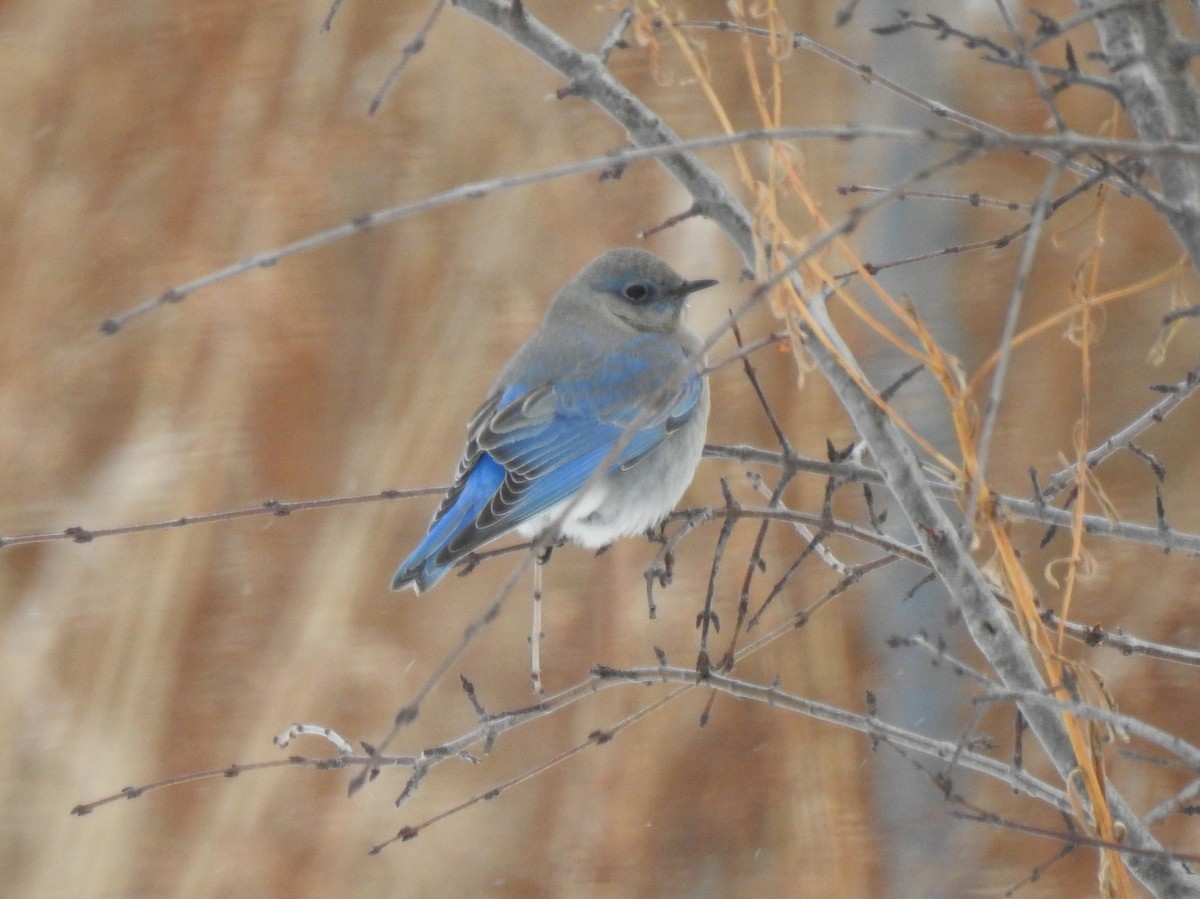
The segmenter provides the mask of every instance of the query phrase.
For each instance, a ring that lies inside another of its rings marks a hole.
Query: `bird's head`
[[[717,284],[713,279],[685,280],[660,258],[644,250],[633,248],[623,248],[606,252],[588,266],[562,290],[567,302],[586,304],[591,312],[610,315],[637,331],[671,332],[678,328],[686,299],[690,294]]]

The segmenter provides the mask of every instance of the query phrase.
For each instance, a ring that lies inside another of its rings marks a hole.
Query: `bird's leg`
[[[668,582],[672,576],[674,557],[671,547],[671,543],[666,534],[667,521],[665,518],[659,525],[648,528],[644,535],[650,543],[664,547],[663,559],[664,567],[664,574]]]

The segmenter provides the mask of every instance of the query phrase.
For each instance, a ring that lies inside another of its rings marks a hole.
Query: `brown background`
[[[559,78],[480,24],[450,8],[379,113],[366,108],[428,4],[347,0],[330,33],[319,33],[323,2],[92,3],[87,0],[17,0],[0,8],[0,534],[136,523],[258,504],[444,483],[453,469],[466,421],[501,362],[536,325],[549,297],[579,266],[688,205],[681,193],[654,165],[632,166],[618,182],[579,176],[446,207],[230,280],[103,337],[98,322],[163,289],[369,211],[467,182],[596,155],[622,144],[622,133],[581,99],[553,100]],[[369,858],[367,847],[559,752],[647,703],[651,690],[616,688],[503,739],[483,765],[444,764],[400,812],[391,805],[405,778],[393,770],[348,801],[345,774],[286,769],[182,786],[71,818],[73,804],[178,773],[278,757],[270,738],[294,720],[325,723],[351,739],[377,739],[512,568],[503,559],[419,598],[385,589],[395,565],[424,532],[433,497],[107,538],[6,548],[0,554],[0,892],[15,896],[618,895],[999,895],[1057,846],[954,820],[923,776],[854,735],[765,708],[719,700],[707,728],[696,726],[706,698],[696,693],[533,780]],[[886,636],[913,631],[910,608],[954,636],[938,598],[898,602],[919,575],[907,570],[852,593],[748,663],[743,674],[862,712],[867,688],[892,698],[880,712],[953,739],[965,716],[935,697],[962,690],[916,655],[887,651]],[[551,691],[578,681],[592,664],[650,664],[656,644],[681,663],[690,660],[716,526],[685,543],[657,621],[647,621],[641,572],[655,549],[629,540],[602,557],[563,549],[546,570],[545,675]],[[1057,329],[1018,358],[993,459],[998,487],[1025,492],[1028,465],[1055,470],[1079,409],[1078,355]],[[1047,126],[1028,79],[963,79],[977,57],[930,40],[889,43],[829,27],[835,4],[790,3],[787,23],[889,67],[940,98],[1025,130]],[[1078,619],[1195,646],[1194,562],[1111,547],[1079,598]],[[473,726],[456,674],[471,676],[490,711],[528,703],[528,585],[448,676],[396,749],[411,752]],[[895,280],[969,366],[991,351],[1016,255],[1012,251],[952,258]],[[1196,345],[1177,340],[1161,370],[1143,361],[1169,294],[1166,287],[1113,310],[1097,352],[1095,435],[1110,431],[1149,402],[1145,384],[1178,378]],[[925,120],[842,70],[798,54],[787,60],[789,123]],[[723,286],[693,301],[692,325],[708,334],[745,295],[736,260],[712,224],[692,220],[646,242],[688,277],[721,277]],[[1126,708],[1196,738],[1194,676],[1100,650],[1091,656]],[[854,235],[863,254],[881,257],[1000,232],[1021,218],[947,207],[907,221],[911,202]],[[765,353],[759,365],[782,422],[800,451],[814,456],[854,438],[816,377],[800,392],[788,357]],[[1111,197],[1104,273],[1110,287],[1150,275],[1176,260],[1178,247],[1134,202]],[[685,135],[717,127],[678,57],[666,54],[667,85],[639,49],[614,56],[614,71]],[[831,215],[846,205],[835,185],[893,180],[914,149],[812,144],[806,174]],[[1040,256],[1027,321],[1063,307],[1065,284],[1094,235],[1094,207],[1082,205]],[[732,366],[715,374],[710,442],[772,444],[747,382]],[[1016,156],[964,174],[961,187],[1032,201],[1044,169]],[[709,35],[707,50],[738,126],[754,125],[735,37]],[[589,3],[533,3],[530,7],[580,46],[595,46],[612,18]],[[1181,498],[1194,481],[1192,416],[1150,438]],[[1081,850],[1021,896],[1093,895],[1095,858]],[[1120,460],[1107,487],[1129,517],[1152,522],[1153,496],[1144,467]],[[1142,810],[1186,777],[1113,761]],[[689,500],[716,504],[722,475],[750,502],[739,465],[705,462]],[[866,363],[884,384],[905,367],[851,326]],[[780,615],[805,606],[834,581],[816,572],[780,598]],[[1112,107],[1086,95],[1065,99],[1076,127],[1094,129]],[[1059,819],[991,792],[992,807],[1057,830]],[[902,410],[937,434],[938,405],[917,390]],[[732,562],[718,583],[721,613],[730,620],[742,568]],[[776,575],[800,550],[796,535],[775,534]],[[1200,529],[1195,503],[1171,507],[1175,527]],[[1167,829],[1172,844],[1197,851],[1197,829]],[[816,509],[820,483],[796,487],[792,502]],[[687,2],[690,16],[724,17],[724,3]],[[738,530],[729,558],[744,559],[753,528]],[[752,336],[774,326],[762,311],[745,324]],[[1032,572],[1067,549],[1034,552]],[[1011,720],[988,719],[1003,741]],[[295,751],[324,753],[315,739]]]

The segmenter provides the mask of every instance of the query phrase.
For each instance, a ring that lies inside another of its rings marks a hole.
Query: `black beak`
[[[715,285],[720,282],[714,279],[702,279],[691,281],[685,281],[678,291],[679,297],[685,297],[693,293],[706,289]]]

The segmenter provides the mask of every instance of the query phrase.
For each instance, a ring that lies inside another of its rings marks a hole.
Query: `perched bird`
[[[604,253],[568,282],[554,298],[539,328],[503,369],[468,427],[468,440],[453,483],[433,517],[427,535],[399,567],[391,583],[393,591],[412,585],[418,594],[436,584],[458,559],[513,529],[544,544],[560,538],[594,549],[645,531],[668,515],[688,486],[702,453],[709,410],[708,386],[695,361],[702,344],[681,322],[687,296],[718,283],[710,279],[687,281],[649,251],[625,248]],[[607,465],[604,474],[589,482],[600,463]],[[636,423],[636,431],[626,437],[626,427]]]

